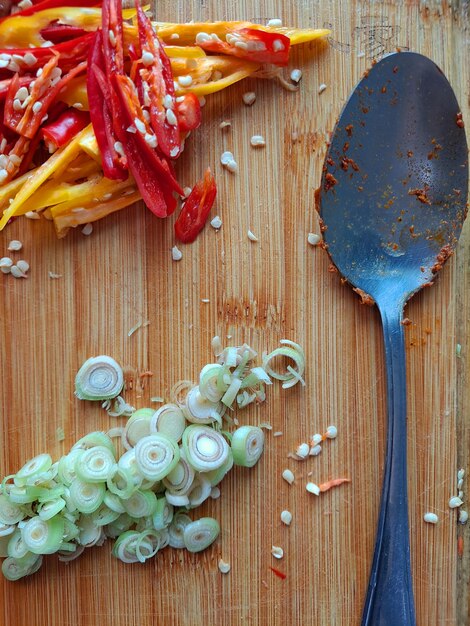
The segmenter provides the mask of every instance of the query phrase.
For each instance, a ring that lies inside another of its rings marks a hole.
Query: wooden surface
[[[328,135],[346,98],[373,58],[402,46],[428,55],[440,65],[452,83],[469,124],[469,3],[296,1],[188,2],[161,1],[158,16],[162,20],[244,18],[259,21],[278,16],[291,26],[331,26],[330,45],[310,45],[294,51],[290,67],[302,67],[304,75],[299,93],[288,93],[273,81],[248,81],[207,99],[203,125],[189,140],[178,168],[181,183],[190,186],[208,164],[215,171],[220,189],[215,213],[224,221],[219,233],[208,227],[177,264],[171,260],[172,220],[160,222],[142,207],[127,209],[98,223],[89,238],[76,231],[58,241],[49,222],[16,221],[0,234],[0,257],[12,238],[24,241],[22,256],[32,264],[27,281],[1,275],[0,352],[0,474],[15,472],[26,459],[45,450],[58,457],[83,433],[116,425],[101,409],[73,398],[73,376],[88,356],[106,352],[136,375],[148,369],[155,373],[144,390],[129,391],[125,397],[136,406],[148,406],[151,396],[167,396],[177,379],[193,379],[212,356],[210,342],[216,333],[233,345],[247,342],[260,351],[275,348],[282,337],[300,341],[307,353],[306,387],[285,391],[274,385],[264,405],[238,414],[243,423],[269,422],[282,436],[267,435],[266,453],[253,471],[234,470],[221,485],[222,497],[203,506],[200,512],[218,517],[223,531],[216,544],[200,556],[167,549],[146,565],[123,565],[111,556],[111,541],[66,566],[49,557],[39,573],[20,583],[0,582],[0,624],[7,626],[169,625],[182,626],[314,624],[324,626],[359,624],[373,546],[379,501],[384,442],[385,386],[381,329],[377,311],[366,306],[329,271],[326,253],[307,244],[307,232],[318,230],[314,202]],[[470,226],[467,222],[458,249],[433,288],[418,294],[406,308],[413,325],[406,328],[409,416],[409,484],[412,561],[418,625],[469,624],[469,526],[460,526],[446,504],[455,490],[457,468],[469,467],[470,419],[469,375],[470,301]],[[322,455],[300,464],[286,457],[301,441],[331,424],[338,426],[338,439],[325,443]],[[353,482],[316,498],[304,490],[311,471],[314,482],[347,475]],[[238,176],[223,171],[218,160],[224,150],[232,150],[240,166]],[[266,149],[251,149],[248,138],[257,133],[266,136]],[[293,468],[297,481],[290,488],[280,476],[285,467]],[[438,512],[439,525],[426,525],[421,517],[426,510]],[[258,98],[250,109],[242,103],[241,94],[254,89]],[[294,515],[290,529],[280,524],[280,512],[287,507]],[[284,560],[277,561],[270,556],[272,544],[284,547]],[[224,576],[216,568],[219,557],[231,563],[231,572]],[[464,557],[457,556],[457,536],[464,537]],[[150,322],[128,338],[128,331],[139,322]],[[282,581],[268,567],[276,566],[288,576]],[[228,119],[233,127],[223,134],[218,125]],[[248,228],[260,238],[258,244],[247,240]],[[57,442],[56,428],[63,427],[66,441]],[[456,343],[462,345],[461,358],[456,358]],[[318,96],[320,83],[328,87]]]

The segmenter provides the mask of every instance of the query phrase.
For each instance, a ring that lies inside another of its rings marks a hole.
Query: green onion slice
[[[195,478],[194,482],[190,491],[188,495],[189,501],[189,508],[195,508],[201,504],[211,496],[212,485],[209,479],[202,474],[198,473]]]
[[[27,555],[30,551],[28,547],[25,543],[22,536],[21,530],[18,528],[9,538],[7,550],[8,554],[7,555],[14,558],[20,559]]]
[[[185,527],[183,538],[186,549],[191,552],[199,552],[205,549],[211,545],[219,535],[220,531],[219,523],[214,518],[205,517],[192,522]]]
[[[256,464],[263,452],[264,446],[264,433],[260,428],[253,426],[242,426],[233,433],[231,445],[234,463],[241,466],[247,467],[251,467]]]
[[[195,470],[203,472],[213,470],[223,465],[227,458],[229,453],[229,447],[224,437],[212,428],[202,425],[190,425],[186,429],[183,435],[183,448],[188,462]]]
[[[125,563],[132,563],[140,561],[136,553],[136,545],[141,533],[131,530],[129,530],[122,533],[117,539],[113,547],[112,554]]]

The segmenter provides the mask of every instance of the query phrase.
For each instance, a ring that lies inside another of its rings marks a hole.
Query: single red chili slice
[[[105,68],[102,45],[102,30],[97,30],[95,36],[95,40],[90,52],[88,60],[87,83],[87,90],[90,114],[95,135],[102,158],[103,171],[106,177],[113,180],[126,180],[128,175],[127,165],[122,162],[114,147],[117,140],[113,124],[113,117],[111,111],[111,89],[104,72]]]
[[[198,45],[206,51],[225,54],[260,63],[271,63],[277,65],[287,65],[289,57],[290,44],[290,40],[287,36],[277,33],[268,32],[256,29],[243,28],[227,34],[225,41],[211,38],[206,41],[198,42]]]
[[[87,33],[83,28],[65,24],[61,24],[56,21],[44,28],[40,32],[41,36],[47,41],[50,41],[55,44],[82,36]]]
[[[3,119],[3,124],[11,130],[16,130],[16,126],[23,115],[23,110],[16,111],[14,107],[15,96],[20,86],[20,79],[19,74],[15,74],[11,80],[5,97],[5,101]]]
[[[65,111],[52,122],[47,124],[41,128],[40,134],[50,148],[56,149],[66,144],[79,132],[89,124],[90,120],[90,116],[88,112],[78,110],[72,107]]]
[[[123,30],[122,7],[122,0],[104,0],[102,7],[102,43],[107,76],[109,77],[115,73],[124,74]]]
[[[68,6],[91,7],[98,6],[102,3],[98,0],[40,0],[39,2],[32,0],[33,5],[15,13],[15,17],[20,16],[28,16],[44,10],[59,7]],[[0,22],[11,17],[11,14],[0,19]]]
[[[157,138],[159,150],[168,158],[176,158],[181,153],[181,140],[177,120],[172,108],[175,100],[174,80],[170,61],[149,19],[141,7],[139,0],[136,0],[135,4],[137,12],[139,39],[142,52],[150,55],[148,64],[140,71],[141,77],[148,85],[150,103],[149,109],[152,128]],[[140,101],[145,105],[145,100]]]
[[[47,47],[24,48],[8,49],[0,49],[0,54],[16,55],[23,56],[27,53],[32,54],[37,59],[37,63],[31,64],[28,68],[29,71],[41,66],[50,58],[59,55],[59,67],[63,68],[72,62],[75,64],[83,60],[87,57],[90,46],[94,40],[95,32],[90,32],[80,37],[51,46]]]
[[[274,567],[270,566],[270,570],[278,577],[284,580],[285,579],[287,578],[287,575],[283,572]]]
[[[197,128],[201,122],[201,106],[198,97],[193,93],[188,93],[177,100],[175,104],[175,111],[180,130],[184,132],[188,132]]]
[[[10,78],[0,81],[0,102],[5,100],[11,82],[14,77],[10,77]],[[19,81],[18,88],[24,86],[28,87],[29,85],[34,79],[32,76],[23,76],[19,77]],[[17,76],[17,74],[14,75]]]
[[[204,227],[208,216],[215,200],[217,190],[215,180],[209,168],[205,172],[203,180],[197,182],[182,207],[174,226],[175,234],[178,240],[184,243],[189,243],[193,242]]]

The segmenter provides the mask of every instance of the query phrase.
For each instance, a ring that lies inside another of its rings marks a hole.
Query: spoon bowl
[[[403,310],[408,299],[422,287],[431,284],[456,245],[467,213],[468,178],[468,152],[462,116],[452,88],[439,68],[428,58],[412,52],[400,52],[385,57],[366,73],[346,103],[333,134],[324,165],[318,204],[323,230],[323,244],[339,272],[361,296],[364,303],[377,304],[382,319],[387,377],[387,440],[381,501],[374,553],[362,621],[363,626],[414,626],[415,618],[411,573],[408,514],[406,454],[406,367],[403,325]]]

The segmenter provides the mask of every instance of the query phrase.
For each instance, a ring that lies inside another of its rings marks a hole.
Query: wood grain
[[[266,453],[253,471],[235,469],[222,484],[222,497],[203,506],[200,513],[215,515],[223,527],[219,541],[207,552],[196,556],[167,549],[145,566],[120,564],[110,554],[111,544],[91,550],[68,566],[48,557],[40,573],[19,583],[0,582],[0,624],[11,626],[171,625],[176,626],[316,624],[323,626],[358,625],[367,582],[379,502],[384,440],[385,386],[381,329],[377,310],[359,305],[358,298],[329,271],[327,255],[307,245],[307,232],[318,230],[314,202],[328,135],[351,89],[374,57],[402,46],[429,55],[444,70],[455,90],[465,118],[470,121],[468,2],[353,2],[306,0],[187,3],[164,0],[158,4],[158,19],[172,21],[245,18],[260,21],[280,16],[286,25],[331,27],[330,45],[311,44],[294,51],[290,67],[301,67],[304,73],[299,93],[287,93],[272,81],[248,81],[207,99],[202,127],[190,138],[178,169],[181,182],[190,186],[209,164],[218,176],[219,192],[216,210],[224,222],[219,233],[208,227],[193,245],[184,247],[182,261],[171,262],[172,220],[158,221],[140,205],[98,222],[89,238],[76,231],[58,241],[49,222],[16,221],[0,234],[1,256],[12,238],[25,243],[21,256],[32,264],[27,281],[1,275],[0,356],[0,474],[14,472],[27,458],[46,450],[57,458],[83,433],[117,424],[97,407],[73,398],[73,376],[88,356],[107,352],[127,367],[130,377],[148,369],[155,373],[144,390],[135,385],[125,396],[136,406],[147,406],[154,395],[166,397],[177,379],[194,379],[203,365],[211,360],[210,338],[218,334],[234,345],[246,341],[259,351],[274,348],[283,336],[301,342],[307,352],[307,386],[286,391],[273,387],[264,406],[239,414],[242,423],[268,422],[284,435],[275,438],[268,433]],[[406,328],[409,416],[409,480],[412,559],[418,625],[469,624],[470,536],[447,506],[459,466],[469,470],[470,422],[470,294],[470,228],[467,222],[458,249],[433,288],[419,293],[406,308],[413,325]],[[326,444],[320,456],[300,465],[286,457],[301,441],[332,423],[338,426],[339,438]],[[345,475],[353,481],[316,499],[304,490],[311,471],[314,482]],[[218,159],[224,150],[232,150],[240,166],[239,175],[223,172]],[[252,133],[266,136],[266,149],[253,150],[248,143]],[[437,526],[426,525],[421,518],[426,510],[436,511],[441,519]],[[296,473],[296,483],[290,488],[280,476],[286,466]],[[242,103],[241,94],[255,89],[258,100],[249,108]],[[283,527],[279,515],[285,507],[294,514],[291,528]],[[286,556],[279,563],[271,557],[271,545],[282,545]],[[220,556],[233,565],[225,577],[216,568]],[[464,557],[457,557],[457,535],[465,537]],[[268,567],[276,566],[288,576],[282,581]],[[232,130],[221,132],[219,122],[230,119]],[[259,236],[258,244],[247,240],[248,228]],[[57,427],[65,429],[66,441],[56,440]],[[135,323],[150,322],[128,337]],[[317,94],[320,83],[328,84],[323,94]],[[462,346],[461,358],[456,358],[456,343]]]

